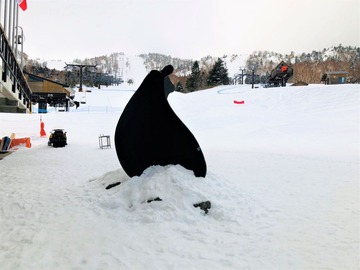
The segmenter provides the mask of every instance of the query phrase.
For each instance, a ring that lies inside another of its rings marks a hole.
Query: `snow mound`
[[[152,223],[156,223],[166,221],[188,222],[192,223],[206,214],[199,208],[194,208],[194,204],[205,201],[211,201],[211,208],[206,216],[215,220],[227,220],[240,225],[244,217],[249,220],[262,215],[255,215],[249,210],[254,202],[250,196],[238,196],[245,193],[237,187],[229,184],[224,178],[211,173],[205,178],[199,177],[195,177],[192,171],[190,171],[179,165],[170,165],[168,166],[153,166],[145,170],[141,176],[129,178],[122,169],[109,172],[103,175],[89,180],[92,186],[90,189],[94,190],[99,194],[99,207],[127,219],[127,221]],[[121,182],[121,184],[110,189],[106,190],[107,186],[117,182]],[[163,201],[151,201],[159,197]]]

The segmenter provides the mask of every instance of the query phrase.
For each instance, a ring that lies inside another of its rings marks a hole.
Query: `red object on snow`
[[[24,137],[26,138],[14,138],[12,139],[10,144],[10,148],[14,148],[13,147],[18,145],[25,144],[27,148],[31,148],[31,141],[29,137]],[[14,150],[16,150],[15,148]]]
[[[244,104],[245,102],[244,101],[240,101],[234,100],[234,104]]]
[[[44,122],[41,121],[40,124],[40,136],[42,137],[46,136],[46,133],[44,129]]]

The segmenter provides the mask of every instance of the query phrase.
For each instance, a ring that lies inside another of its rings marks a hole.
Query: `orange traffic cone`
[[[40,124],[40,136],[42,137],[46,136],[46,133],[44,129],[44,122],[41,121]]]

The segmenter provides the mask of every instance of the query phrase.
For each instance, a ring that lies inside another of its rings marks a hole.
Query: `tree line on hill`
[[[74,87],[79,84],[80,78],[80,69],[76,67],[63,68],[64,70],[49,69],[46,62],[40,62],[36,60],[28,59],[23,69],[27,72],[47,79]],[[99,68],[85,67],[82,72],[83,84],[93,87],[99,87],[102,85],[106,86],[113,85],[117,85],[123,83],[121,77],[117,77],[112,74],[113,68],[108,62],[109,61],[104,61],[106,65],[104,69],[103,65]],[[74,63],[81,64],[89,64],[89,61],[81,61],[75,58]],[[107,57],[98,57],[101,59],[107,59]],[[103,72],[106,71],[111,71],[109,72]]]
[[[191,70],[191,74],[187,78],[184,89],[183,85],[179,81],[176,87],[177,91],[185,92],[185,89],[190,92],[197,91],[195,90],[203,89],[220,85],[227,85],[230,83],[230,79],[228,75],[228,70],[222,58],[218,58],[218,59],[214,64],[209,70],[205,69],[200,69],[198,61],[195,61]]]
[[[246,74],[245,79],[245,83],[249,84],[254,83],[261,83],[266,84],[272,70],[282,61],[286,62],[294,71],[293,77],[287,82],[292,83],[304,82],[308,84],[316,84],[321,83],[321,78],[324,73],[328,71],[344,71],[348,72],[347,83],[360,83],[360,47],[355,47],[349,46],[345,47],[341,45],[319,51],[314,51],[310,53],[304,53],[297,55],[293,52],[284,55],[277,53],[266,51],[258,51],[251,54],[248,58],[245,66],[239,68],[239,72],[233,78],[223,79],[227,71],[226,64],[220,58],[211,66],[204,64],[199,69],[199,64],[195,61],[190,75],[187,76],[185,87],[182,91],[195,91],[199,89],[203,89],[220,84],[240,83],[242,79],[240,68],[243,69],[243,73]],[[231,55],[231,60],[235,57]]]
[[[323,74],[328,71],[344,71],[348,72],[348,79],[347,83],[360,83],[360,47],[355,47],[349,46],[345,47],[341,45],[319,51],[313,51],[310,53],[304,53],[297,55],[293,52],[284,55],[266,51],[260,51],[252,53],[249,57],[246,63],[246,68],[250,70],[255,70],[255,73],[261,77],[265,77],[269,75],[274,68],[282,61],[284,61],[294,69],[294,75],[289,82],[295,83],[301,81],[308,83],[319,83]]]
[[[176,88],[177,91],[186,92],[191,92],[219,85],[223,85],[239,83],[241,76],[241,69],[245,70],[245,74],[250,74],[253,70],[256,79],[255,83],[266,83],[267,79],[271,72],[282,60],[293,68],[294,74],[289,83],[303,82],[310,83],[319,83],[323,74],[327,71],[344,71],[348,72],[348,83],[360,83],[360,48],[356,47],[340,45],[319,51],[314,51],[310,53],[304,53],[297,55],[293,52],[285,55],[267,51],[257,51],[249,55],[244,66],[239,67],[239,72],[231,77],[228,74],[227,63],[237,60],[237,55],[218,57],[207,56],[197,60],[182,59],[156,53],[143,54],[139,55],[143,60],[145,68],[148,72],[154,69],[160,70],[165,66],[169,64],[173,65],[175,69],[174,73]],[[129,68],[131,64],[124,53],[114,53],[108,56],[102,56],[91,58],[87,58],[83,60],[75,59],[74,63],[82,64],[97,65],[96,73],[89,69],[84,69],[84,84],[91,85],[96,85],[96,74],[104,74],[103,78],[108,78],[102,84],[120,84],[124,74],[124,69]],[[79,81],[79,72],[77,69],[60,71],[48,69],[44,63],[40,63],[35,60],[27,59],[25,68],[28,72],[73,86]],[[246,76],[245,83],[251,83],[254,77]],[[131,78],[125,82],[131,83]]]

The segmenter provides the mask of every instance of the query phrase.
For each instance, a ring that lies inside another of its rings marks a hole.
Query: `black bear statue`
[[[164,166],[178,164],[189,170],[193,171],[196,177],[206,177],[206,162],[202,151],[195,137],[174,112],[168,102],[167,97],[170,92],[174,91],[174,87],[168,76],[173,72],[173,68],[170,64],[160,71],[152,70],[145,78],[142,83],[126,105],[121,115],[115,130],[115,148],[120,164],[129,177],[140,176],[144,170],[151,166],[156,165]]]

